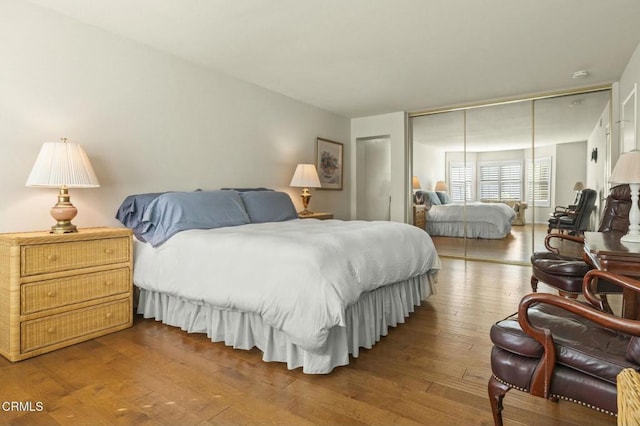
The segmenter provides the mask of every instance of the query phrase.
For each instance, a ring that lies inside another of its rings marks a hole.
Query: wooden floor
[[[488,332],[492,323],[514,312],[518,301],[529,289],[530,267],[444,259],[436,295],[429,298],[405,323],[394,329],[371,350],[365,350],[348,366],[338,368],[328,375],[305,375],[300,370],[288,371],[282,363],[263,363],[259,351],[232,350],[201,335],[190,335],[177,329],[137,317],[133,328],[14,364],[0,358],[0,424],[33,425],[77,424],[165,425],[234,424],[337,425],[493,425],[486,389],[490,375],[489,356],[491,346]],[[615,425],[615,418],[569,402],[552,402],[512,390],[505,398],[504,425]],[[31,402],[34,411],[9,411],[9,402]]]
[[[432,238],[439,254],[445,256],[474,259],[486,259],[514,263],[529,264],[531,254],[536,251],[545,251],[544,240],[547,234],[548,224],[526,224],[522,226],[512,226],[511,231],[504,239],[470,239],[451,237],[433,236]]]

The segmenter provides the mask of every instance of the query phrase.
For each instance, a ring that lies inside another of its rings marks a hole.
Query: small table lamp
[[[578,202],[581,191],[585,188],[584,183],[580,181],[579,181],[575,183],[573,190],[576,191],[576,196],[573,204],[576,205]]]
[[[437,192],[445,192],[449,189],[448,188],[447,184],[443,181],[438,181],[435,186],[434,190]]]
[[[38,187],[59,188],[58,203],[51,208],[51,215],[58,223],[52,227],[50,232],[55,234],[77,232],[77,227],[70,222],[77,215],[77,209],[71,204],[68,188],[87,188],[100,186],[88,157],[80,145],[68,143],[65,137],[59,142],[45,142],[42,147],[27,181],[26,186]]]
[[[293,177],[290,183],[290,186],[295,187],[302,187],[303,189],[301,196],[303,204],[303,211],[299,212],[300,215],[309,215],[314,213],[308,209],[308,205],[311,197],[309,190],[310,187],[316,188],[321,187],[321,185],[315,165],[311,164],[298,164]]]
[[[632,150],[621,155],[618,160],[613,170],[609,181],[612,183],[625,184],[629,184],[631,195],[631,206],[629,214],[629,229],[627,234],[621,237],[622,242],[640,243],[640,209],[638,204],[640,185],[640,151],[636,150]]]
[[[412,179],[412,186],[413,190],[420,190],[421,188],[421,184],[419,179],[417,176],[413,176]]]

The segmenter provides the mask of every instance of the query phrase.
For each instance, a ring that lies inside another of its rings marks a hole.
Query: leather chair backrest
[[[607,198],[601,217],[600,224],[598,230],[600,232],[614,232],[624,234],[628,233],[629,221],[629,212],[631,205],[631,198],[629,185],[625,184],[616,186],[611,189],[610,194]]]
[[[577,201],[575,205],[574,211],[581,211],[581,210],[586,202],[589,195],[591,195],[593,190],[588,188],[586,188],[581,191]]]
[[[597,191],[590,189],[583,189],[578,205],[576,207],[576,212],[578,213],[575,219],[576,230],[583,231],[589,229],[590,218],[591,214],[594,209],[597,198]]]

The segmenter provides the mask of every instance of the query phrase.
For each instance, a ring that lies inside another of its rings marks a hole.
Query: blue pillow
[[[444,192],[437,191],[436,193],[438,198],[439,198],[441,204],[446,204],[450,203],[450,200],[448,194]]]
[[[156,193],[150,193],[133,195],[127,196],[120,206],[115,217],[126,227],[132,229],[137,238],[143,241],[145,240],[141,236],[142,218],[147,207],[153,200],[166,192],[160,192]]]
[[[160,245],[178,232],[190,229],[208,229],[245,224],[249,223],[249,218],[238,192],[219,190],[217,191],[180,192],[162,194],[149,203],[143,216],[141,226],[141,237],[155,248]]]
[[[431,191],[425,191],[426,198],[425,203],[425,204],[430,205],[440,205],[442,204],[439,197],[438,196],[435,192]]]
[[[284,221],[298,218],[297,212],[289,195],[283,192],[271,191],[248,191],[241,193],[241,197],[251,222],[256,223],[273,222]]]

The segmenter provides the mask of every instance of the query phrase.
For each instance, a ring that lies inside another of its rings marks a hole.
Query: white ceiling
[[[251,0],[32,0],[32,2],[120,35],[170,53],[201,65],[347,117],[354,117],[400,111],[412,111],[491,99],[589,86],[618,80],[640,39],[640,0]],[[591,75],[586,79],[572,80],[572,72],[587,69]]]

